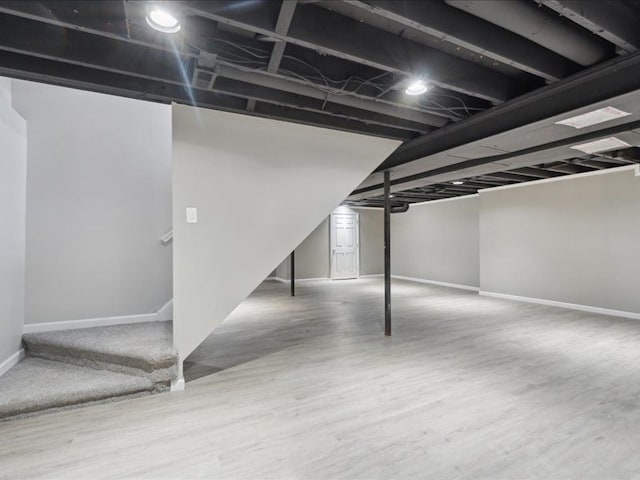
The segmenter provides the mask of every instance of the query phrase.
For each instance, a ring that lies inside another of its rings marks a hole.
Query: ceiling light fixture
[[[411,82],[406,89],[405,93],[412,96],[419,95],[424,93],[428,90],[428,86],[423,80],[417,79]]]
[[[464,181],[453,181],[452,184],[455,185],[463,185],[464,183]]]
[[[608,106],[603,108],[556,122],[556,124],[570,126],[579,129],[631,115],[632,114],[610,106]]]
[[[158,31],[165,33],[176,33],[182,28],[177,18],[165,10],[153,6],[148,12],[146,19],[149,26]]]
[[[612,150],[622,148],[627,148],[632,146],[626,142],[615,137],[610,137],[608,138],[601,139],[583,144],[581,144],[570,147],[572,149],[578,150],[583,152],[589,154]]]

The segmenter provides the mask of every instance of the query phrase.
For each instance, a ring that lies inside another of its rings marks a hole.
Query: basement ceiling
[[[481,188],[637,162],[640,74],[640,2],[627,0],[344,0],[264,0],[159,2],[178,16],[183,28],[175,35],[152,31],[145,20],[151,1],[0,1],[0,75],[161,102],[175,102],[401,140],[405,143],[377,169],[391,171],[395,201],[414,202],[472,193]],[[600,130],[618,128],[631,147],[593,156],[568,148],[573,138],[598,137]],[[571,112],[586,112],[599,106],[614,106],[632,115],[581,130],[554,123]],[[350,203],[378,205],[381,174],[374,173],[350,196]],[[430,88],[424,95],[408,96],[403,90],[416,77],[425,80]],[[463,178],[463,186],[450,183]]]

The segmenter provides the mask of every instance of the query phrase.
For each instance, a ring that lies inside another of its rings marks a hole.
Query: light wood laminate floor
[[[266,282],[188,359],[186,392],[158,395],[0,424],[0,478],[79,478],[233,478],[285,479],[362,478],[603,479],[640,478],[640,321],[624,319],[482,297],[463,291],[394,280],[394,337],[382,336],[382,278],[353,281],[298,283],[298,296],[290,299],[286,283]]]

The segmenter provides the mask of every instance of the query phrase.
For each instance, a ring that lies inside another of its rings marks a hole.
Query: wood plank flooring
[[[0,424],[0,479],[44,478],[77,479],[124,478],[326,479],[428,478],[433,479],[605,479],[640,478],[640,321],[617,318],[483,297],[470,292],[401,281],[393,282],[393,337],[383,337],[383,286],[380,277],[355,281],[298,283],[296,298],[289,297],[287,284],[266,281],[190,358],[186,366],[187,390]]]

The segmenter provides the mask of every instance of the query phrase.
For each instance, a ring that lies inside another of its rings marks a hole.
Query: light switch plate
[[[198,223],[197,212],[197,208],[195,207],[186,207],[186,223]]]

